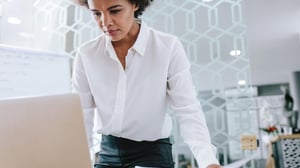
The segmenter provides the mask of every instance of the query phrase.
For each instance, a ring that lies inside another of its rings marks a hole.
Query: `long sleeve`
[[[190,71],[190,66],[183,48],[179,41],[177,41],[177,44],[174,44],[174,49],[170,63],[168,79],[168,92],[171,108],[173,109],[175,116],[178,121],[181,135],[185,143],[187,143],[197,161],[200,168],[204,168],[210,164],[219,164],[216,158],[216,148],[212,145],[209,131],[208,130],[206,122],[205,117],[200,104],[197,98],[192,79]]]
[[[94,101],[93,96],[90,89],[86,73],[81,57],[79,51],[74,61],[73,69],[72,82],[72,91],[79,94],[80,95],[83,111],[85,125],[88,143],[90,148],[93,146],[93,138],[94,116],[94,111],[95,105]]]

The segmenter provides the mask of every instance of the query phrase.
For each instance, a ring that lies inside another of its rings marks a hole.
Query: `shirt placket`
[[[134,53],[135,52],[130,49],[127,56],[126,57],[126,66],[125,71],[123,68],[120,62],[119,71],[119,76],[118,80],[116,96],[115,109],[113,118],[114,122],[113,127],[113,131],[121,136],[122,132],[124,119],[125,111],[126,95],[126,91],[127,75],[129,67],[131,64],[133,57]]]
[[[114,126],[115,132],[120,133],[121,133],[122,129],[123,122],[124,118],[125,100],[126,94],[126,75],[122,68],[119,74],[120,74],[118,83],[116,99],[115,106],[115,113],[114,111],[115,116],[113,116],[114,121],[115,119]]]

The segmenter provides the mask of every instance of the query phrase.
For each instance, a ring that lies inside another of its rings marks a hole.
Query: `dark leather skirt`
[[[172,146],[170,142],[169,138],[156,140],[157,141],[142,141],[138,142],[123,138],[121,138],[109,135],[102,135],[101,148],[94,166],[96,168],[131,168],[137,166],[145,167],[168,168],[174,168],[174,162],[172,156]]]

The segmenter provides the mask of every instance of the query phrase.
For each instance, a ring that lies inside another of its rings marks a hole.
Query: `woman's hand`
[[[207,168],[221,168],[221,166],[216,164],[210,164],[212,165],[208,165]]]

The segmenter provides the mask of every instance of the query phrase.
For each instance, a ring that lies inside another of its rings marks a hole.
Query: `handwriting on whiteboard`
[[[19,48],[8,46],[0,45],[0,98],[35,95],[46,94],[52,94],[68,92],[70,91],[70,57],[66,54],[47,52],[49,51],[41,51],[30,49]]]

